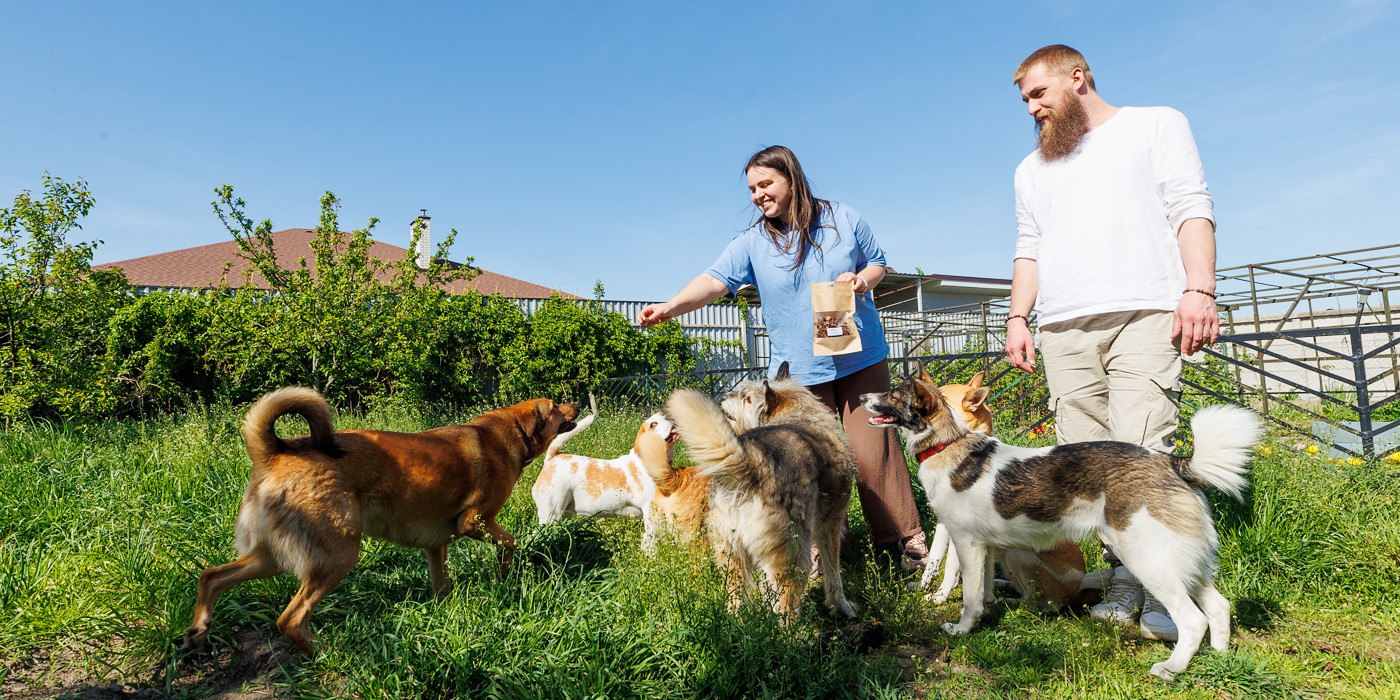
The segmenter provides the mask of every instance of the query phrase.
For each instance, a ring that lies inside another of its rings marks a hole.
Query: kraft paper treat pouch
[[[850,282],[833,282],[818,283],[811,285],[814,337],[814,355],[819,356],[841,355],[860,351],[862,347],[860,336],[855,323],[854,316],[856,307],[855,294]]]

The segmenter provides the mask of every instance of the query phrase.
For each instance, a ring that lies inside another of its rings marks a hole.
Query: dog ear
[[[532,407],[532,411],[527,415],[522,428],[527,435],[534,435],[540,431],[543,426],[547,423],[548,415],[553,409],[555,403],[551,400],[542,398],[534,401]]]
[[[928,372],[926,367],[923,363],[919,363],[919,370],[918,381],[931,387],[936,385],[935,381]]]
[[[764,392],[764,403],[763,412],[766,416],[770,408],[774,406],[777,402],[778,397],[776,392],[772,390],[768,380],[763,380]],[[781,372],[785,368],[786,364],[784,363],[784,368],[779,368]]]
[[[979,372],[975,374],[969,382],[969,387],[975,389],[981,387],[984,380],[984,373],[979,371]]]
[[[941,394],[931,380],[922,379],[912,382],[914,392],[914,400],[917,407],[927,414],[932,414],[937,412],[942,403]],[[922,372],[923,376],[927,376],[927,372]]]
[[[964,400],[964,404],[968,410],[974,411],[982,406],[989,394],[989,389],[986,387],[979,387],[968,393]]]
[[[790,378],[790,370],[788,361],[783,361],[779,367],[774,380],[784,380]]]

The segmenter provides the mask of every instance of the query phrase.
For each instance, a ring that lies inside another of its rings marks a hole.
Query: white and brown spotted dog
[[[1138,445],[1106,441],[1033,448],[1011,446],[969,430],[925,372],[888,392],[862,395],[873,426],[901,429],[910,452],[920,456],[919,475],[940,522],[946,523],[964,571],[962,613],[958,622],[943,625],[950,634],[970,633],[983,614],[990,577],[991,548],[1041,549],[1094,534],[1113,548],[1146,589],[1162,603],[1178,627],[1180,637],[1168,660],[1152,665],[1152,674],[1168,679],[1186,668],[1209,628],[1212,648],[1227,649],[1230,632],[1230,603],[1213,586],[1218,540],[1202,488],[1210,485],[1240,499],[1247,484],[1247,461],[1261,431],[1256,415],[1239,407],[1215,406],[1201,409],[1191,421],[1197,447],[1191,459],[1150,451]]]
[[[1007,549],[997,551],[997,560],[1022,599],[1051,611],[1097,601],[1098,589],[1080,590],[1086,566],[1082,551],[1074,540],[1066,540],[1041,553],[1030,549]],[[946,384],[937,388],[950,407],[971,432],[994,436],[994,415],[985,403],[990,390],[983,386],[984,375],[979,371],[967,384]],[[931,584],[941,561],[944,575],[938,590],[926,597],[931,601],[941,603],[947,600],[959,582],[960,568],[956,548],[950,546],[951,539],[947,526],[941,522],[936,526],[927,564],[918,586],[926,590]]]
[[[660,528],[671,523],[688,539],[698,534],[703,523],[703,506],[706,496],[705,480],[696,478],[692,470],[676,470],[671,465],[677,433],[671,422],[661,413],[650,415],[639,427],[631,451],[612,460],[560,453],[566,442],[590,426],[596,417],[595,412],[580,420],[574,429],[558,435],[547,448],[545,462],[532,488],[540,524],[552,523],[571,515],[605,515],[641,518],[643,522],[642,547],[649,550],[653,549]]]

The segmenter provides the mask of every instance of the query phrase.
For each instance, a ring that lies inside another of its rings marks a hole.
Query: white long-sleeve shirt
[[[1194,217],[1214,220],[1213,205],[1190,127],[1183,114],[1168,107],[1122,108],[1104,123],[1085,135],[1078,151],[1056,162],[1045,162],[1037,150],[1024,159],[1015,172],[1016,213],[1018,229],[1015,257],[1037,260],[1038,293],[1036,307],[1042,325],[1089,315],[1136,310],[1174,310],[1182,295],[1186,278],[1176,234],[1183,222]]]

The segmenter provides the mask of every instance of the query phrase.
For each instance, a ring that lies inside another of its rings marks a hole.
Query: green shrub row
[[[7,423],[20,418],[60,419],[148,413],[219,401],[245,402],[270,389],[289,384],[312,386],[340,405],[352,407],[387,401],[464,405],[534,396],[581,397],[604,378],[619,375],[693,371],[700,352],[674,322],[644,331],[595,302],[551,298],[529,317],[511,300],[475,293],[449,295],[442,286],[479,273],[473,266],[445,261],[456,232],[444,238],[429,269],[417,270],[413,260],[385,261],[368,255],[375,219],[365,228],[343,233],[336,218],[340,202],[329,192],[322,198],[320,222],[307,259],[278,260],[272,247],[271,221],[253,222],[229,185],[217,189],[214,208],[249,264],[241,286],[226,277],[219,288],[196,293],[157,292],[136,296],[120,271],[96,271],[89,266],[98,243],[69,243],[94,201],[84,181],[69,183],[45,174],[42,194],[20,193],[11,208],[0,209],[0,417]]]

